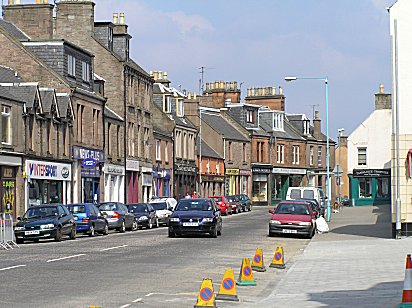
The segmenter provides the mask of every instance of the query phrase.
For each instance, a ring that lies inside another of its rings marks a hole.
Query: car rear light
[[[221,202],[218,202],[218,205],[223,205],[223,202],[219,201]]]
[[[82,218],[82,222],[89,222],[90,219],[86,217],[87,218]]]
[[[119,218],[119,213],[118,212],[114,212],[112,216],[112,218]]]

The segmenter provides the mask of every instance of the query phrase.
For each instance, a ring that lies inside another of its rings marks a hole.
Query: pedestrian
[[[198,198],[198,196],[195,190],[192,194],[192,198]]]
[[[189,193],[187,193],[185,197],[186,199],[190,199],[191,197]]]

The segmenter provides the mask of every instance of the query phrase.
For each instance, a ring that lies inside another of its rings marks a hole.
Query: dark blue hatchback
[[[81,233],[85,233],[91,236],[95,236],[96,233],[100,233],[104,235],[108,234],[108,230],[109,230],[107,221],[100,212],[100,211],[94,204],[88,203],[82,204],[70,204],[66,206],[73,215],[75,219],[77,232]]]

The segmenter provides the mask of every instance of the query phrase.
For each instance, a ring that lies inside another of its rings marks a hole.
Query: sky
[[[112,14],[124,12],[131,36],[131,57],[147,71],[165,70],[174,87],[199,92],[200,67],[205,67],[204,82],[210,82],[218,80],[242,82],[241,90],[244,98],[248,87],[282,86],[285,97],[286,113],[304,113],[312,119],[313,105],[319,111],[324,130],[326,119],[324,82],[315,80],[299,80],[286,84],[284,76],[313,77],[329,77],[329,136],[336,140],[339,128],[345,128],[345,135],[349,135],[374,110],[374,94],[378,92],[379,84],[384,84],[386,93],[392,93],[390,40],[389,31],[389,15],[386,9],[396,0],[201,0],[95,0],[95,11],[96,21],[112,20]]]

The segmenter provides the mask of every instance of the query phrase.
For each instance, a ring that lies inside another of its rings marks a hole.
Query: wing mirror
[[[275,211],[271,209],[272,210],[267,211],[271,214],[274,214]]]

